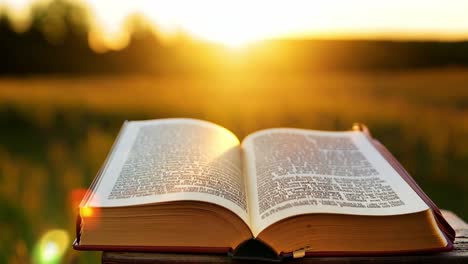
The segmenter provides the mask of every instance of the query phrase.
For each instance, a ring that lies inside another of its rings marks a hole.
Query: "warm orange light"
[[[92,0],[82,0],[89,5],[96,19],[95,23],[108,33],[98,35],[114,45],[116,49],[128,42],[122,26],[126,16],[137,13],[147,18],[165,36],[182,32],[187,33],[196,38],[217,42],[232,47],[238,47],[261,39],[283,37],[311,37],[368,38],[382,37],[387,38],[423,38],[427,37],[449,39],[467,37],[468,21],[465,14],[468,7],[466,2],[453,0],[430,2],[423,0],[406,1],[400,0],[382,2],[370,0],[342,1],[338,0],[320,1],[301,0],[285,1],[258,0],[254,1],[242,0],[233,1],[219,0],[199,0],[195,1],[167,0],[112,1]]]
[[[85,207],[81,207],[80,209],[80,213],[81,217],[90,217],[94,215],[94,211],[93,208],[86,206]]]
[[[81,188],[76,188],[78,189],[73,189],[69,194],[69,200],[71,208],[75,208],[73,209],[79,208],[79,206],[84,197],[88,191],[87,189]]]
[[[195,1],[175,0],[143,0],[133,1],[117,0],[113,1],[93,0],[74,0],[85,5],[91,13],[91,29],[89,33],[89,44],[96,51],[114,50],[123,48],[129,43],[131,31],[125,26],[127,17],[137,14],[146,18],[162,38],[168,39],[181,33],[185,33],[197,38],[221,43],[233,47],[238,47],[251,42],[267,38],[290,37],[339,38],[432,39],[460,40],[468,37],[468,20],[466,13],[468,2],[455,0],[437,1],[418,0],[408,1],[399,0],[389,1],[358,0],[354,1],[331,0],[327,1],[314,1],[306,0],[284,1],[258,0],[254,1],[240,0],[235,1],[217,0],[199,0]],[[12,17],[15,27],[20,31],[27,27],[31,12],[29,7],[34,3],[41,2],[46,3],[52,0],[2,0],[0,4],[0,13],[3,6],[8,15]]]

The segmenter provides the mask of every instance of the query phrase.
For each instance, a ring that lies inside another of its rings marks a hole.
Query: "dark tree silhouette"
[[[141,16],[131,16],[126,23],[132,34],[130,44],[123,50],[99,54],[92,51],[88,46],[89,13],[85,7],[62,0],[55,0],[46,5],[38,5],[33,7],[31,27],[24,33],[16,33],[10,26],[10,22],[5,14],[0,14],[0,51],[1,57],[0,74],[88,74],[141,72],[155,74],[209,74],[224,71],[271,73],[307,73],[311,71],[319,71],[366,70],[366,71],[455,66],[462,67],[468,66],[468,42],[404,41],[336,40],[272,40],[251,45],[244,62],[237,64],[226,64],[226,58],[233,56],[222,46],[199,41],[195,41],[184,35],[165,46]]]

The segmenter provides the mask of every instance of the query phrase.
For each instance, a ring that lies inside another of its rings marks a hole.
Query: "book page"
[[[250,202],[252,230],[255,236],[269,225],[291,216],[310,213],[356,214],[357,215],[390,215],[411,213],[425,210],[429,208],[373,146],[362,132],[357,131],[337,132],[325,132],[297,129],[271,129],[255,133],[246,138],[242,144],[248,183],[248,191]]]
[[[185,200],[209,202],[225,207],[237,214],[248,224],[248,216],[244,181],[243,177],[239,141],[230,131],[209,122],[191,119],[162,119],[160,120],[127,122],[105,167],[94,191],[86,206],[99,207],[127,206],[154,203]]]

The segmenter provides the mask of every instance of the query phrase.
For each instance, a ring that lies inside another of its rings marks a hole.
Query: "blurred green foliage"
[[[275,127],[295,127],[325,130],[346,130],[356,121],[366,123],[374,135],[390,149],[431,198],[442,208],[453,210],[464,218],[468,219],[468,177],[468,88],[468,42],[404,41],[300,40],[273,40],[252,44],[244,49],[232,50],[218,45],[192,40],[182,34],[168,44],[146,27],[144,18],[132,17],[127,23],[133,35],[129,46],[122,50],[98,54],[88,46],[89,18],[87,9],[71,1],[55,0],[45,5],[38,5],[33,8],[31,25],[25,32],[17,33],[12,29],[10,19],[0,11],[0,97],[0,263],[30,263],[34,249],[43,234],[52,229],[63,229],[74,238],[76,203],[72,198],[73,191],[87,188],[101,165],[124,120],[176,117],[192,117],[211,121],[226,127],[241,138],[259,129]],[[72,251],[71,246],[62,261],[67,263],[99,261],[99,254]]]
[[[2,232],[0,239],[0,263],[30,260],[32,251],[42,234],[51,229],[64,229],[73,238],[76,209],[71,197],[73,191],[88,187],[110,148],[124,120],[130,120],[175,117],[192,117],[211,121],[230,129],[241,139],[253,131],[273,127],[296,127],[325,130],[347,130],[356,121],[366,123],[374,135],[389,148],[432,199],[442,208],[453,210],[464,218],[468,218],[468,179],[466,175],[468,160],[468,89],[468,71],[453,69],[372,74],[360,73],[335,73],[308,75],[255,76],[223,76],[179,78],[169,77],[152,77],[144,75],[87,77],[32,77],[23,79],[9,78],[0,79],[0,225]],[[63,261],[86,263],[99,260],[99,254],[72,251],[70,246]]]

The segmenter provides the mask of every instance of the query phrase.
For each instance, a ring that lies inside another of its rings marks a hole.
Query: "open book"
[[[231,131],[210,122],[192,119],[175,118],[171,119],[126,122],[123,127],[109,155],[81,204],[74,247],[81,250],[104,250],[230,253],[242,257],[251,255],[255,257],[320,255],[386,254],[451,250],[455,232],[443,218],[436,206],[422,191],[392,155],[361,125],[355,125],[351,131],[331,132],[286,128],[269,129],[255,132],[241,141]]]

